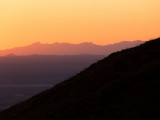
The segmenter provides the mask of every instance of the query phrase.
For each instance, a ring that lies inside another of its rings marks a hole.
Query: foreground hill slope
[[[66,81],[44,92],[5,111],[0,113],[0,119],[5,120],[71,120],[160,120],[160,103],[159,105],[160,97],[160,43],[160,39],[155,39],[137,47],[125,50],[112,54],[108,57],[92,65],[87,69]]]

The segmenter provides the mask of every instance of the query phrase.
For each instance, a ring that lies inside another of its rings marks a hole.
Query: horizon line
[[[22,46],[17,46],[9,48],[4,49],[0,49],[0,51],[10,50],[16,48],[21,48],[26,47],[37,44],[43,45],[47,45],[60,44],[65,44],[78,45],[87,43],[90,44],[101,46],[103,47],[104,46],[113,45],[118,43],[127,42],[134,42],[139,41],[146,42],[150,40],[135,40],[131,41],[123,40],[125,41],[114,42],[116,43],[111,43],[103,45],[101,44],[97,44],[93,42],[87,42],[89,41],[85,42],[76,43],[64,42],[60,42],[46,43],[41,42],[37,41],[38,42],[33,42],[33,43]]]

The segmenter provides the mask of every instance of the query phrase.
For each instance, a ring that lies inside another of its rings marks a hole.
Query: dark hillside
[[[110,56],[92,65],[87,69],[66,81],[36,96],[5,111],[0,113],[0,120],[66,120],[159,120],[160,118],[159,114],[160,114],[160,76],[160,38],[145,43],[139,46],[119,52],[111,54]]]

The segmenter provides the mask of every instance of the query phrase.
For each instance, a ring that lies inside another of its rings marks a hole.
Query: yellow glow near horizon
[[[108,44],[126,40],[130,41],[137,40],[147,40],[158,37],[160,36],[159,29],[160,31],[160,18],[159,14],[160,8],[160,1],[158,0],[100,0],[0,0],[0,49],[3,49],[30,44],[34,42],[50,43],[57,42],[68,42],[72,43],[91,42],[98,44]]]

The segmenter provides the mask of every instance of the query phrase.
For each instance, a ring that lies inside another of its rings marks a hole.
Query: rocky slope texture
[[[160,97],[160,38],[145,43],[139,46],[119,52],[112,54],[106,58],[92,65],[88,68],[66,81],[40,94],[35,96],[30,99],[19,104],[5,111],[0,113],[0,119],[3,120],[69,120],[160,120],[160,103],[159,105]]]

